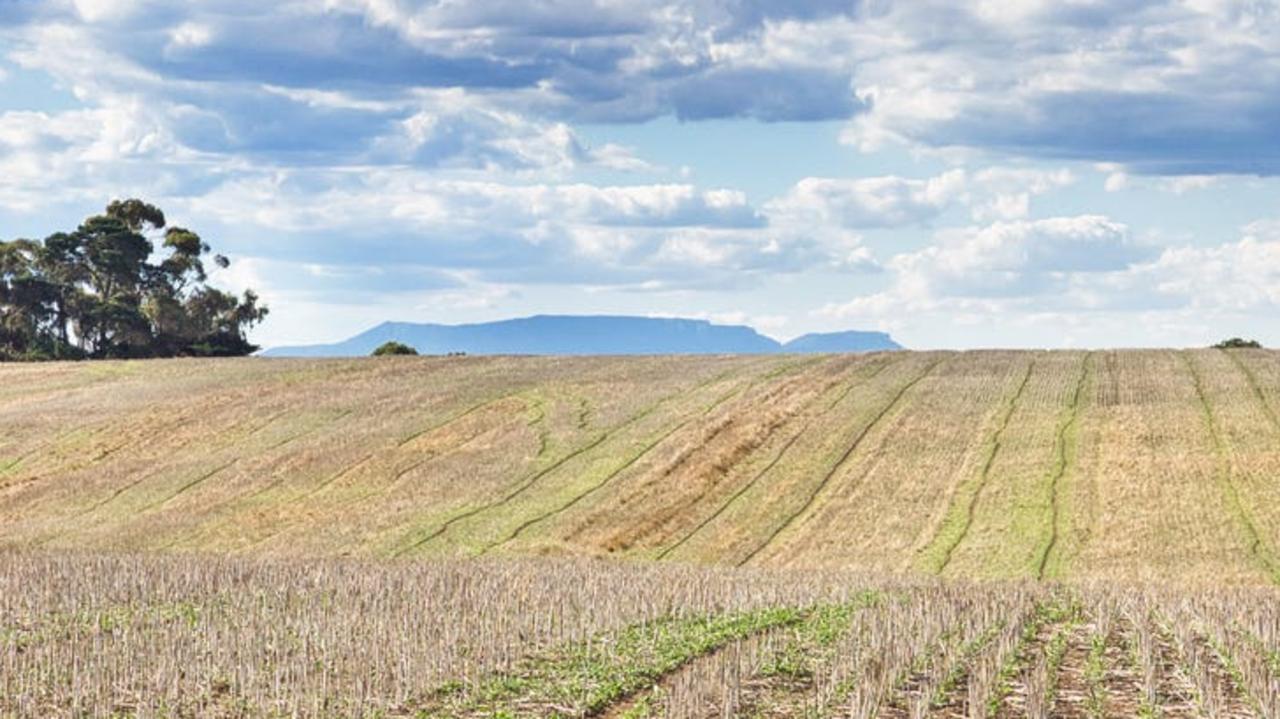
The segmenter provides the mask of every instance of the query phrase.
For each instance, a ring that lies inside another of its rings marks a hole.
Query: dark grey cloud
[[[959,145],[990,148],[1015,154],[1078,160],[1099,160],[1124,164],[1134,172],[1154,174],[1201,174],[1234,173],[1270,175],[1280,170],[1280,95],[1214,103],[1199,96],[1184,96],[1171,93],[1127,93],[1112,91],[1084,91],[1067,93],[1047,93],[1030,96],[1022,108],[976,108],[963,117],[921,130],[916,138],[932,144]]]
[[[671,110],[682,121],[730,117],[747,117],[763,121],[815,121],[847,118],[866,108],[853,96],[848,75],[837,72],[809,71],[786,68],[751,68],[729,69],[713,68],[705,72],[681,80],[671,89]]]
[[[638,0],[626,3],[583,0],[377,3],[341,0],[322,5],[219,0],[197,4],[11,0],[0,4],[0,38],[24,67],[43,69],[79,91],[86,107],[135,107],[138,145],[169,141],[182,150],[287,166],[360,165],[518,172],[565,171],[594,159],[567,124],[579,121],[636,122],[669,115],[688,121],[744,117],[768,122],[850,119],[851,138],[889,138],[930,147],[968,147],[1032,158],[1059,158],[1124,164],[1132,173],[1280,173],[1280,28],[1271,3],[1186,4],[1167,0],[963,4],[934,0],[864,3],[847,0]],[[742,208],[709,222],[758,228],[761,218]],[[44,152],[70,154],[62,138],[51,138]]]
[[[855,69],[854,87],[870,92],[873,108],[856,120],[852,138],[896,137],[923,146],[976,148],[1026,157],[1062,158],[1123,164],[1137,174],[1280,173],[1280,43],[1280,16],[1274,3],[1183,3],[1171,1],[1127,0],[1119,2],[1028,3],[1001,8],[936,2],[886,5],[867,25],[908,41],[887,54],[871,57]]]
[[[211,95],[201,106],[234,114],[248,103],[220,103],[215,96],[225,86],[270,85],[296,89],[341,91],[366,100],[393,101],[422,88],[460,88],[485,95],[504,107],[553,119],[634,121],[672,114],[688,119],[735,117],[799,121],[848,117],[862,109],[851,94],[851,69],[814,57],[803,63],[778,64],[765,57],[751,57],[748,66],[716,60],[711,42],[752,42],[767,21],[819,19],[854,10],[852,3],[807,1],[783,6],[759,2],[722,2],[605,4],[579,0],[477,3],[403,3],[389,16],[357,2],[337,4],[325,12],[302,5],[248,5],[235,0],[190,6],[153,3],[113,14],[105,8],[93,23],[79,24],[73,5],[60,4],[59,22],[80,26],[81,39],[165,81],[148,91],[162,96],[204,84]],[[18,13],[13,25],[43,22],[51,12]],[[127,92],[138,88],[99,78],[110,89]]]
[[[536,60],[494,58],[483,55],[446,56],[408,43],[391,28],[371,26],[356,16],[330,14],[289,18],[266,16],[232,19],[210,18],[210,44],[176,49],[167,34],[155,32],[142,36],[148,41],[127,43],[121,48],[130,59],[169,78],[195,81],[254,82],[300,88],[366,90],[377,95],[386,88],[429,87],[508,88],[528,87],[549,76],[553,68]]]
[[[179,92],[173,96],[182,106],[173,116],[172,127],[177,139],[189,147],[204,152],[257,155],[303,163],[336,163],[348,162],[365,154],[374,140],[392,131],[402,113],[381,112],[348,108],[319,107],[272,93],[253,91],[240,86],[225,86],[214,90],[203,90],[197,93]]]

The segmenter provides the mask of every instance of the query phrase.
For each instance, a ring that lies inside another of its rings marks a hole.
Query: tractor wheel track
[[[929,364],[920,374],[902,386],[893,397],[861,430],[839,458],[819,481],[801,506],[785,518],[783,522],[768,535],[764,541],[738,562],[736,566],[744,566],[766,548],[801,516],[807,512],[832,479],[851,458],[871,431],[897,406],[908,392],[931,373],[943,361],[939,359]]]
[[[949,564],[957,547],[964,541],[974,522],[977,504],[988,482],[991,470],[1002,446],[1003,435],[1006,430],[1030,379],[1035,363],[1034,358],[1028,364],[1025,372],[1015,392],[1009,401],[999,424],[993,434],[992,445],[977,479],[976,486],[966,508],[963,522],[959,534],[943,551],[943,557],[938,567],[934,570],[935,574],[941,574]],[[926,547],[931,546],[938,538],[936,534]]]

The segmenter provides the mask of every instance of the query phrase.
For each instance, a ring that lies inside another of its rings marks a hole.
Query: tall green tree
[[[0,359],[50,359],[70,357],[146,357],[191,355],[224,356],[249,354],[257,349],[246,338],[247,331],[266,317],[268,311],[251,290],[238,297],[207,285],[206,257],[223,269],[230,263],[224,256],[215,255],[199,235],[185,228],[168,227],[162,210],[139,199],[113,201],[102,215],[91,216],[73,231],[54,233],[41,242],[21,240],[0,243]]]

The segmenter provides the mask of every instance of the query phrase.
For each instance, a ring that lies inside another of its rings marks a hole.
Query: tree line
[[[32,360],[246,355],[258,349],[246,339],[246,332],[269,313],[252,290],[239,297],[207,285],[206,258],[222,269],[230,265],[226,257],[214,253],[195,231],[169,226],[161,209],[137,199],[111,201],[103,214],[90,217],[72,232],[57,232],[41,241],[25,239],[0,242],[0,360]]]

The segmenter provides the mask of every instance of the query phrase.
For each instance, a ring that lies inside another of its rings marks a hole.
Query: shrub
[[[395,341],[389,341],[377,347],[372,353],[372,356],[411,355],[418,355],[417,351],[414,347]]]
[[[1248,348],[1261,348],[1262,346],[1257,340],[1246,340],[1238,337],[1234,337],[1219,342],[1212,347],[1219,349]]]

